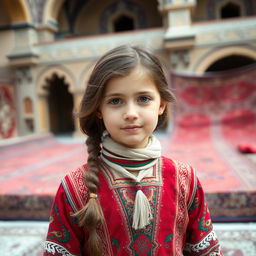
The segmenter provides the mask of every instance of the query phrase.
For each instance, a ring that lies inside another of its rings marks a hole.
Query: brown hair
[[[88,137],[86,141],[88,153],[88,169],[85,174],[86,183],[89,191],[89,193],[97,194],[99,183],[98,175],[100,162],[99,164],[98,158],[101,148],[101,139],[103,132],[105,129],[102,119],[98,118],[97,113],[98,110],[105,92],[105,86],[112,78],[128,76],[132,70],[139,65],[148,73],[154,82],[160,94],[161,99],[167,102],[173,102],[175,99],[174,95],[169,91],[168,85],[161,63],[153,54],[138,47],[133,47],[128,45],[124,45],[113,49],[108,52],[99,59],[94,68],[89,79],[81,104],[79,119],[81,129]],[[80,226],[86,226],[90,234],[88,242],[88,250],[90,254],[95,256],[102,255],[103,250],[101,241],[96,231],[97,227],[102,224],[104,218],[100,204],[98,200],[90,197],[88,203],[79,211],[74,215],[78,217]],[[169,109],[167,106],[165,110],[159,118],[157,127],[163,125],[168,119],[168,113]]]

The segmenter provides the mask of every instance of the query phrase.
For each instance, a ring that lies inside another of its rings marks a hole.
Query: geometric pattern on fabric
[[[48,255],[54,255],[59,256],[57,255],[66,256],[76,256],[72,254],[67,250],[67,249],[60,245],[56,243],[48,241],[45,241],[44,246],[45,251],[51,254]],[[44,255],[47,256],[46,252]]]

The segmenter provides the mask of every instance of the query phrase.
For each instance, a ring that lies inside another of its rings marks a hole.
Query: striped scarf
[[[144,148],[134,149],[125,147],[119,144],[112,140],[110,136],[103,137],[102,146],[101,158],[106,165],[110,167],[110,171],[118,173],[122,177],[131,179],[135,181],[137,190],[135,198],[133,216],[133,223],[132,225],[134,229],[142,229],[151,222],[152,216],[150,205],[148,200],[146,196],[141,189],[141,180],[145,177],[149,175],[151,171],[151,167],[155,165],[158,159],[161,155],[161,146],[159,141],[154,136],[150,136],[148,145]],[[139,171],[138,176],[131,173],[131,171]]]

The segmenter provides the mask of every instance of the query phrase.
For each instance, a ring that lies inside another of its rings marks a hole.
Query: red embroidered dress
[[[105,224],[97,231],[102,239],[105,256],[117,255],[124,256],[144,256],[157,255],[161,256],[170,255],[176,256],[187,255],[191,256],[198,255],[218,256],[222,255],[217,238],[213,230],[209,212],[204,197],[203,191],[193,169],[188,165],[162,157],[153,168],[153,175],[142,180],[142,189],[150,202],[153,218],[150,224],[144,230],[133,230],[132,225],[133,206],[136,192],[135,182],[126,178],[115,178],[111,172],[106,168],[99,174],[100,185],[98,194],[105,218]],[[87,166],[83,167],[67,175],[62,181],[52,206],[49,228],[45,245],[44,255],[88,255],[86,248],[86,243],[88,236],[87,228],[80,228],[72,214],[82,207],[88,199],[88,191],[85,185],[84,174]]]

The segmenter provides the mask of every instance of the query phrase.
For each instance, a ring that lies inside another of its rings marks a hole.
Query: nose
[[[128,103],[125,109],[124,114],[123,116],[125,120],[136,120],[138,117],[138,112],[136,107],[133,103],[129,103],[129,105]]]

